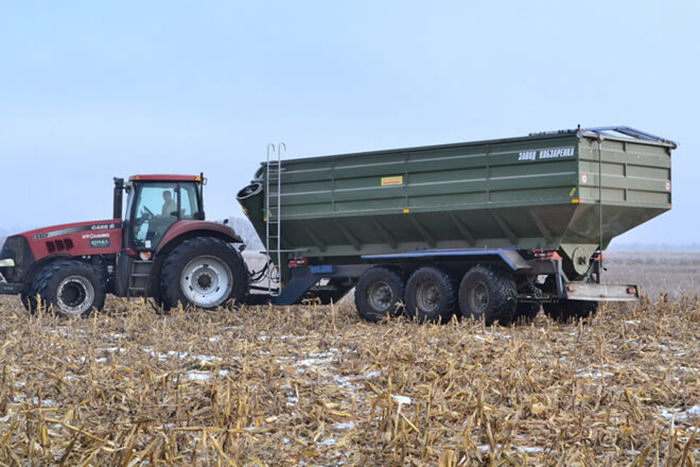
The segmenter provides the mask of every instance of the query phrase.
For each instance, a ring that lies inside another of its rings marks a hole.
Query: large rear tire
[[[238,304],[246,297],[248,290],[248,273],[245,264],[238,251],[222,240],[210,237],[197,237],[185,241],[174,249],[166,258],[162,268],[160,289],[161,293],[160,302],[166,311],[179,305],[210,309],[226,304],[233,299]]]
[[[377,266],[364,272],[358,281],[355,291],[355,302],[358,313],[363,319],[372,322],[379,322],[388,317],[395,317],[401,314],[405,288],[403,279],[397,272],[389,268]]]
[[[476,320],[483,319],[488,326],[497,322],[502,325],[508,325],[513,321],[516,309],[517,299],[517,289],[514,281],[510,275],[496,271],[485,266],[477,265],[469,270],[462,279],[459,290],[459,305],[462,316]]]
[[[420,322],[445,322],[449,321],[457,307],[457,298],[453,281],[447,272],[435,267],[426,266],[420,268],[413,273],[406,284],[406,307],[408,315]]]
[[[93,267],[83,262],[75,260],[68,260],[54,263],[47,266],[37,275],[32,284],[28,293],[23,297],[25,305],[30,312],[35,313],[40,309],[53,310],[58,316],[89,316],[93,310],[100,310],[104,307],[105,297],[104,287]]]

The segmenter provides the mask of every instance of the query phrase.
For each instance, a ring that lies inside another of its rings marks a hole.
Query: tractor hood
[[[6,246],[14,238],[19,237],[24,239],[35,259],[39,260],[47,256],[56,255],[77,256],[115,253],[121,250],[122,234],[122,219],[110,219],[57,225],[35,229],[21,233],[7,239]],[[3,248],[3,258],[7,250]]]

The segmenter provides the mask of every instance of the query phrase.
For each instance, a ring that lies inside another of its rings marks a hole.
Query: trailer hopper
[[[585,287],[587,297],[567,293],[566,283],[600,283],[599,256],[613,238],[671,209],[671,151],[677,147],[674,142],[626,127],[580,129],[538,133],[524,137],[286,160],[272,158],[262,164],[251,184],[239,192],[238,199],[264,243],[273,262],[282,269],[282,280],[275,292],[283,303],[300,299],[305,293],[288,291],[287,297],[283,285],[292,285],[296,276],[311,274],[305,285],[315,279],[310,268],[326,267],[325,271],[344,267],[346,279],[338,294],[353,285],[370,266],[390,268],[406,287],[413,272],[428,265],[459,279],[477,264],[514,281],[519,302],[607,299],[626,299],[635,294]],[[547,287],[536,282],[540,276],[551,276]]]

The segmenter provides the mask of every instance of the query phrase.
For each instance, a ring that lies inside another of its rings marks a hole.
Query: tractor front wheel
[[[89,264],[74,260],[55,262],[47,266],[36,276],[28,292],[24,295],[23,300],[28,310],[33,313],[43,307],[48,310],[53,310],[57,315],[64,316],[72,315],[86,317],[94,310],[100,310],[104,307],[105,297],[104,288],[95,271]]]

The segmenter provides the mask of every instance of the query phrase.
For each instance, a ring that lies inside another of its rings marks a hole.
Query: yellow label
[[[408,208],[404,208],[403,211],[403,213],[410,213],[410,209]]]
[[[390,186],[403,185],[403,176],[392,176],[390,177],[385,177],[381,178],[381,186]]]

